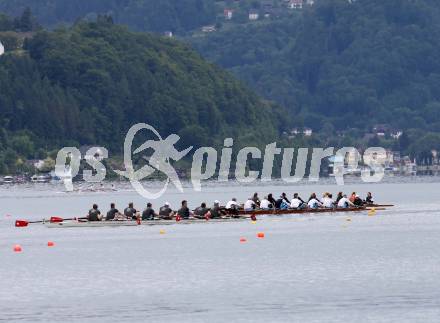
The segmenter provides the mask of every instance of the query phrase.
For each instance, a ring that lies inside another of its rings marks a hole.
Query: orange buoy
[[[52,241],[48,241],[47,244],[48,247],[54,247],[55,245],[56,244]]]
[[[257,235],[258,238],[264,238],[265,236],[266,235],[262,232],[259,232]]]
[[[15,246],[14,244],[13,251],[19,253],[17,252],[22,252],[22,247],[18,244],[16,244]]]
[[[247,239],[243,237],[241,239],[240,237],[240,242],[243,243],[247,242]]]

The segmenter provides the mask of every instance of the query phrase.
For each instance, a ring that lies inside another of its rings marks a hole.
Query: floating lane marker
[[[158,232],[162,235],[164,235],[166,233],[164,229],[162,229]]]
[[[265,234],[263,232],[259,232],[258,234],[257,232],[257,238],[260,238],[261,239],[265,237]]]
[[[56,244],[52,241],[48,241],[47,244],[48,247],[54,247],[55,245]]]
[[[15,246],[14,244],[13,251],[17,253],[22,252],[22,249],[21,245],[17,244]]]
[[[240,239],[240,243],[246,243],[247,241],[247,239],[243,237],[241,238]]]

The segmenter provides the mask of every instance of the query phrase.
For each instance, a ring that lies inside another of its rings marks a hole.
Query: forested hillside
[[[31,0],[0,0],[0,12],[4,12],[10,15],[16,16],[21,14],[25,8],[29,7],[41,23],[46,26],[51,27],[61,24],[70,24],[74,22],[78,19],[88,18],[95,19],[97,15],[101,14],[111,15],[115,22],[128,25],[135,30],[160,32],[169,31],[177,32],[190,30],[215,21],[215,17],[214,0],[71,0],[41,0],[37,1]]]
[[[342,130],[352,128],[368,131],[376,124],[386,124],[395,129],[419,129],[436,132],[440,131],[440,2],[432,0],[361,0],[351,3],[345,0],[315,1],[314,6],[303,9],[303,15],[266,24],[250,24],[246,26],[210,34],[204,37],[195,37],[190,40],[205,57],[232,71],[267,98],[275,100],[294,111],[308,126],[320,131],[323,127]]]
[[[163,136],[172,133],[181,134],[185,145],[214,145],[222,143],[225,136],[231,136],[243,143],[265,142],[278,136],[278,112],[247,89],[225,72],[205,62],[191,49],[175,41],[143,33],[132,33],[126,28],[113,24],[110,17],[101,17],[96,23],[80,22],[71,28],[38,32],[24,42],[24,50],[10,51],[0,57],[0,164],[12,171],[20,158],[44,157],[45,151],[67,145],[103,145],[116,155],[121,153],[125,133],[135,123],[146,122],[156,127]]]

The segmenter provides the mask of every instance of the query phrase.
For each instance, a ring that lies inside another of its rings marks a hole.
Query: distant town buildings
[[[249,19],[250,21],[254,21],[259,19],[259,12],[256,10],[251,10],[249,13]]]
[[[233,10],[231,9],[224,9],[224,16],[226,20],[231,20],[233,16]]]

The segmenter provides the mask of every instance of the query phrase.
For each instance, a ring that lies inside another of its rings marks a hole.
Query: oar
[[[52,217],[48,220],[32,221],[20,220],[16,220],[15,223],[15,227],[26,227],[30,224],[35,224],[48,222],[53,223],[60,223],[64,221],[69,221],[74,220],[85,219],[87,218],[72,218],[66,219],[58,217]]]

